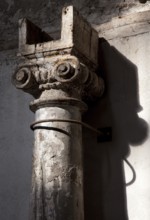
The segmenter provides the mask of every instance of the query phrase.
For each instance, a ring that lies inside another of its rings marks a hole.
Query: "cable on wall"
[[[133,175],[131,180],[127,183],[124,185],[129,186],[131,185],[135,182],[136,178],[136,173],[133,167],[129,161],[125,158],[123,158],[123,159],[128,166],[131,170]]]

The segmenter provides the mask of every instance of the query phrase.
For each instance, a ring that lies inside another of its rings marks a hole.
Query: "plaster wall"
[[[125,36],[121,35],[107,38],[107,30],[103,36],[100,31],[100,45],[99,49],[101,70],[101,74],[104,78],[106,83],[106,90],[102,99],[97,102],[90,105],[89,110],[84,116],[83,120],[97,128],[102,127],[112,127],[112,141],[103,143],[98,143],[96,134],[83,128],[85,182],[85,220],[149,220],[150,216],[149,205],[150,207],[150,159],[149,161],[150,149],[149,145],[150,105],[150,91],[149,87],[150,81],[150,47],[149,42],[150,32],[147,28],[146,31],[141,33]],[[0,92],[1,96],[0,101],[0,176],[0,220],[28,220],[30,187],[31,179],[31,169],[33,134],[29,127],[30,123],[34,120],[34,114],[28,110],[28,103],[33,99],[29,95],[15,89],[11,82],[11,76],[20,61],[16,56],[17,52],[17,22],[19,18],[25,16],[29,17],[32,21],[41,26],[55,37],[58,37],[60,25],[60,12],[62,4],[73,3],[90,22],[99,30],[101,29],[101,23],[108,21],[112,22],[114,16],[119,20],[118,16],[140,11],[148,10],[150,6],[148,2],[146,5],[137,4],[137,1],[87,1],[73,1],[55,2],[51,1],[43,2],[39,1],[35,2],[20,1],[9,1],[0,2],[1,6],[0,18],[1,16],[0,57]],[[136,176],[130,186],[126,187],[125,182],[130,182],[133,176],[133,172],[122,159],[127,158],[134,168]],[[106,11],[103,8],[107,5]]]
[[[14,71],[18,62],[16,58],[16,50],[11,50],[9,51],[4,51],[0,52],[0,92],[1,96],[0,109],[0,165],[1,168],[0,171],[0,219],[5,220],[16,220],[27,219],[29,206],[30,183],[31,179],[31,166],[32,144],[33,140],[32,133],[29,128],[30,122],[34,121],[32,113],[28,110],[28,105],[30,97],[26,95],[22,92],[15,90],[11,82],[12,71]]]
[[[150,111],[150,88],[149,90],[150,78],[149,62],[150,56],[150,47],[147,43],[150,37],[150,33],[146,33],[138,36],[134,36],[129,38],[110,41],[110,45],[111,44],[133,64],[130,65],[136,65],[135,70],[136,78],[134,82],[132,78],[134,73],[130,69],[128,73],[126,68],[126,80],[124,80],[122,90],[122,97],[120,100],[121,104],[116,103],[117,110],[116,115],[116,120],[118,120],[117,114],[119,114],[124,118],[125,128],[125,132],[129,138],[128,141],[129,151],[128,156],[129,162],[131,162],[136,174],[136,178],[134,183],[127,187],[127,205],[129,213],[129,219],[135,220],[140,219],[149,219],[150,215],[149,205],[150,199],[150,187],[149,183],[150,179],[150,158],[149,160],[150,150],[149,143],[150,139],[149,135]],[[138,102],[137,104],[141,106],[138,111],[138,106],[132,106],[135,107],[135,120],[133,115],[122,109],[118,108],[121,105],[125,104],[127,108],[134,104],[136,97]],[[125,172],[126,182],[129,182],[133,177],[133,173],[126,164],[124,164]],[[137,83],[136,88],[136,95],[132,96],[133,91],[135,83]],[[127,94],[125,94],[125,90],[129,90]]]
[[[150,119],[149,114],[149,104],[150,99],[149,92],[149,53],[150,49],[147,43],[150,36],[150,32],[141,35],[122,38],[115,38],[109,41],[101,40],[101,52],[103,71],[105,72],[106,92],[104,97],[99,104],[99,106],[91,107],[87,117],[94,126],[99,127],[112,127],[112,142],[110,142],[95,144],[96,156],[92,153],[94,157],[90,162],[94,161],[93,169],[89,175],[95,171],[97,172],[95,179],[101,179],[101,191],[99,188],[99,195],[103,195],[99,201],[102,205],[101,219],[125,219],[134,220],[143,219],[148,220],[150,215],[149,210],[149,194],[150,190],[149,183],[150,176],[149,175],[149,157],[150,153],[149,142],[149,123]],[[94,195],[98,199],[98,193],[96,189],[91,189],[91,186],[87,186],[87,192],[91,190],[92,199],[94,202]],[[129,167],[123,159],[127,158],[132,167]],[[86,159],[89,160],[91,153],[89,149],[89,154]],[[128,187],[125,183],[131,183]],[[87,166],[89,170],[91,164]]]

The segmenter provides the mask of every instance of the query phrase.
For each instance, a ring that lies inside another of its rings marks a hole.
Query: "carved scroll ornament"
[[[103,84],[103,80],[94,73],[90,71],[84,64],[79,62],[79,59],[74,56],[63,56],[61,57],[55,57],[55,59],[42,62],[32,63],[25,63],[19,67],[13,76],[13,82],[18,89],[22,89],[26,92],[32,94],[35,98],[39,97],[43,90],[60,89],[69,92],[74,98],[79,98],[87,96],[92,97],[97,97],[101,96],[104,87]]]

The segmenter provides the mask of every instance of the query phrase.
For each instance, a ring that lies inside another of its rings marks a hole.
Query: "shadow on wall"
[[[102,72],[106,87],[105,93],[102,99],[90,105],[89,110],[84,116],[83,120],[97,128],[104,127],[112,127],[112,142],[98,143],[97,140],[97,136],[90,131],[83,131],[84,153],[84,166],[85,178],[84,182],[85,192],[85,220],[128,220],[125,177],[123,163],[123,159],[127,157],[130,153],[130,143],[133,146],[138,146],[144,142],[147,138],[148,126],[146,122],[141,118],[139,118],[137,113],[143,109],[139,102],[138,77],[137,67],[121,54],[104,39],[100,39],[100,65],[102,68]]]

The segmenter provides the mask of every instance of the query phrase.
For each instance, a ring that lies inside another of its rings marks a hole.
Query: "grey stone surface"
[[[113,133],[113,137],[112,142],[98,143],[96,134],[84,129],[84,134],[85,202],[85,220],[119,220],[121,219],[126,220],[130,219],[135,220],[149,220],[150,215],[149,202],[149,188],[150,170],[149,149],[150,99],[149,89],[150,81],[150,68],[149,64],[150,56],[149,32],[141,34],[135,35],[131,37],[122,35],[107,42],[107,33],[105,33],[105,40],[100,38],[101,46],[101,60],[101,71],[105,78],[107,91],[102,100],[94,105],[91,104],[88,113],[84,116],[84,120],[95,127],[112,127]],[[0,220],[27,220],[29,211],[29,199],[31,172],[31,161],[33,133],[30,131],[29,126],[35,116],[28,110],[28,104],[32,98],[28,95],[15,89],[11,83],[11,76],[18,64],[18,58],[16,58],[17,50],[0,51],[0,54],[0,122],[0,201]],[[33,1],[0,1],[1,30],[0,43],[1,50],[18,47],[18,32],[17,23],[19,18],[27,17],[54,36],[59,38],[60,20],[61,16],[60,9],[63,4],[71,3],[71,1],[48,1],[44,7],[45,2]],[[121,20],[118,17],[119,9],[116,5],[120,1],[113,1],[114,6],[110,5],[110,1],[91,1],[75,1],[73,2],[85,17],[93,24],[98,25],[106,21],[111,21],[112,17],[116,16],[116,22]],[[136,0],[136,5],[132,2],[131,7],[122,2],[124,6],[122,10],[126,13],[133,13],[149,9],[149,3],[140,5]],[[128,156],[136,172],[136,182],[127,188],[124,186],[125,178],[128,183],[132,178],[132,172],[122,161],[122,156]],[[107,3],[107,9],[102,7]]]
[[[45,123],[38,123],[35,127],[35,143],[33,153],[33,166],[32,187],[31,214],[30,219],[33,220],[41,218],[59,220],[59,219],[70,220],[84,220],[83,188],[83,165],[82,132],[81,125],[74,125],[69,122],[47,122]],[[81,120],[81,113],[79,108],[67,105],[62,105],[58,103],[53,107],[49,107],[38,109],[36,112],[36,121],[47,119],[66,119]],[[42,126],[45,129],[41,129]]]
[[[83,156],[82,133],[81,124],[72,124],[69,120],[74,120],[81,123],[81,112],[83,112],[83,106],[87,105],[82,103],[82,98],[88,99],[89,97],[93,99],[101,96],[104,90],[104,84],[102,79],[95,73],[90,70],[97,70],[98,64],[98,34],[79,14],[74,7],[70,6],[62,9],[62,27],[60,40],[53,40],[48,38],[48,42],[45,42],[43,36],[47,38],[46,33],[41,32],[39,28],[35,26],[26,19],[20,20],[19,41],[19,51],[21,56],[25,59],[23,63],[19,65],[18,69],[12,77],[13,82],[16,87],[25,91],[33,95],[35,99],[30,105],[31,109],[35,112],[35,122],[32,127],[35,131],[35,139],[33,152],[32,183],[32,188],[30,212],[30,220],[48,219],[53,220],[84,220],[83,177]],[[50,119],[56,120],[56,122],[49,122]],[[84,44],[78,43],[82,41],[82,37],[84,40]],[[68,121],[57,121],[58,120],[66,120]]]

